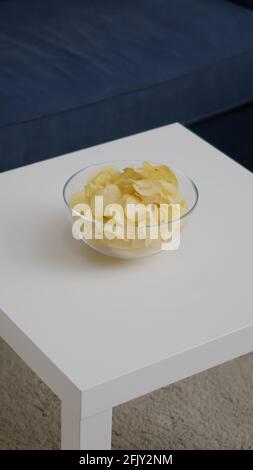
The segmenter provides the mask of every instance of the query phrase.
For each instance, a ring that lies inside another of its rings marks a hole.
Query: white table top
[[[252,283],[253,265],[252,252],[253,230],[252,218],[253,180],[252,174],[178,124],[175,124],[12,171],[0,174],[0,309],[78,389],[85,391],[149,366],[252,325]],[[163,161],[192,177],[198,187],[200,196],[199,203],[182,238],[180,250],[173,252],[164,252],[148,258],[132,261],[111,259],[99,254],[72,238],[70,221],[62,200],[62,188],[66,179],[77,170],[92,163],[136,157],[138,159]]]

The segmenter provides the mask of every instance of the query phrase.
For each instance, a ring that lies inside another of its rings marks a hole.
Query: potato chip
[[[120,173],[119,171],[111,167],[105,167],[104,169],[99,172],[94,173],[89,176],[87,183],[84,188],[86,197],[90,197],[91,198],[98,193],[98,191],[102,189],[106,186],[110,184],[115,176]]]
[[[133,184],[133,186],[136,192],[142,196],[153,196],[157,194],[160,194],[161,190],[161,188],[159,182],[154,181],[150,180],[136,180]]]
[[[138,170],[140,175],[142,175],[143,179],[162,180],[168,181],[172,184],[177,187],[178,185],[177,179],[175,175],[171,169],[165,165],[161,165],[157,166],[147,162],[144,162],[142,168]]]
[[[134,194],[133,181],[141,177],[138,174],[134,169],[127,168],[125,169],[124,169],[122,173],[113,176],[112,181],[112,182],[118,186],[123,194]]]
[[[177,187],[171,183],[170,183],[167,181],[163,180],[159,180],[159,183],[163,191],[164,191],[168,194],[174,195],[177,191]]]
[[[172,170],[166,165],[163,165],[155,166],[147,162],[144,162],[143,167],[143,174],[144,178],[148,178],[155,179],[164,180],[170,183],[177,188],[178,188],[178,182],[176,177]]]
[[[85,195],[84,191],[81,191],[74,193],[71,197],[69,201],[69,206],[72,208],[78,204],[81,203],[85,203],[86,201]]]
[[[120,200],[121,196],[121,192],[119,188],[116,184],[110,184],[106,186],[100,191],[100,195],[103,196],[104,200],[104,208],[107,205],[111,204],[116,203]]]
[[[120,175],[119,171],[112,167],[105,167],[99,172],[98,172],[91,174],[87,182],[88,184],[91,183],[95,184],[97,186],[104,186],[110,183],[113,177],[119,173]]]

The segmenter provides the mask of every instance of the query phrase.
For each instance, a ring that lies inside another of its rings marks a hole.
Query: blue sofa
[[[0,0],[0,171],[6,170],[177,121],[187,126],[247,167],[252,169],[253,138],[253,9],[225,0]]]

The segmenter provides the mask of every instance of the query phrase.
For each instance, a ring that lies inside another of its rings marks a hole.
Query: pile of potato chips
[[[88,204],[92,211],[93,216],[95,217],[95,196],[103,196],[104,206],[116,203],[120,205],[124,210],[125,218],[127,218],[127,204],[135,204],[152,205],[152,207],[160,209],[161,204],[180,204],[181,217],[187,210],[187,204],[179,189],[178,181],[173,171],[166,165],[162,165],[156,166],[148,162],[144,162],[141,168],[128,167],[121,170],[108,166],[90,176],[83,189],[73,195],[70,199],[69,204],[72,209],[78,204],[83,203]],[[98,242],[105,244],[112,249],[130,249],[135,248],[140,249],[154,247],[162,240],[151,240],[149,236],[144,240],[129,240],[125,236],[123,239],[101,240]],[[159,210],[159,223],[163,223],[163,213]],[[135,219],[130,221],[134,226],[138,223]],[[108,217],[104,217],[104,222],[108,222]]]

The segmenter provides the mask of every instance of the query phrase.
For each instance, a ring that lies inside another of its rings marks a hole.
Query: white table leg
[[[61,415],[62,419],[61,424],[61,448],[64,450],[110,450],[111,448],[112,413],[112,409],[107,410],[95,415],[86,417],[81,419],[80,414],[74,409],[68,406],[62,402],[62,411]]]
[[[81,433],[80,437],[81,449],[95,450],[99,449],[104,450],[110,450],[111,448],[112,417],[112,409],[110,409],[95,415],[87,417],[81,421]]]

